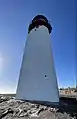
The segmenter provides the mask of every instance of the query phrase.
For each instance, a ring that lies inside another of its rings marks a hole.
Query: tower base
[[[59,107],[59,102],[52,102],[46,101],[42,101],[36,100],[38,101],[34,100],[30,100],[18,99],[19,100],[20,100],[31,103],[36,104],[38,104],[46,106]],[[16,100],[17,100],[17,99],[16,98]]]

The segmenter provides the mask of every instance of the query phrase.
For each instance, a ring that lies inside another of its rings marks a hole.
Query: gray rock
[[[1,99],[0,106],[0,119],[74,119],[76,118],[72,118],[69,114],[65,113],[57,112],[58,108],[54,108],[45,106],[38,104],[34,104],[32,103],[19,100],[15,100],[14,98],[4,96],[4,97],[0,95],[0,101]]]

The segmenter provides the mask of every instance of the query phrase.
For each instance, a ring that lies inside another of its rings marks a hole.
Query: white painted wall
[[[16,97],[18,99],[34,100],[45,101],[55,102],[59,102],[59,98],[58,91],[57,81],[54,67],[53,58],[51,50],[51,46],[50,37],[48,30],[45,26],[40,26],[38,29],[34,28],[29,34],[27,38],[23,59],[21,68],[20,73],[18,85]],[[44,76],[47,75],[47,77]]]

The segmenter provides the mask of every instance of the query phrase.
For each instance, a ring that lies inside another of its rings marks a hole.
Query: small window
[[[48,77],[45,73],[45,77],[44,75],[45,79],[48,79]]]
[[[44,76],[47,77],[47,75]]]

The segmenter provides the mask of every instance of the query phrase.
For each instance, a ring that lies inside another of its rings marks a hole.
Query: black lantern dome
[[[34,28],[37,27],[38,29],[38,27],[43,25],[48,28],[49,34],[51,33],[52,28],[46,17],[42,15],[36,15],[38,16],[34,17],[30,25],[29,24],[28,33]]]

